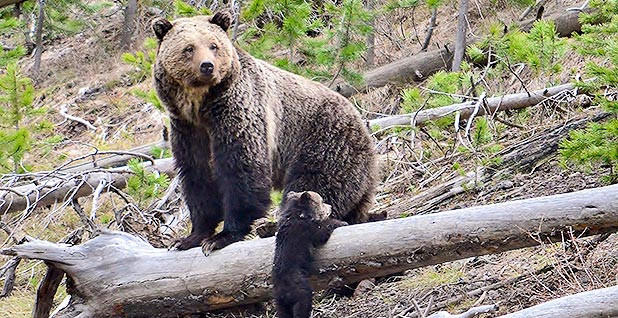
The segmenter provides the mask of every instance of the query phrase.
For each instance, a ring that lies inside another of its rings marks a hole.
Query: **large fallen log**
[[[447,49],[440,49],[432,51],[420,53],[415,55],[409,56],[371,70],[363,74],[362,84],[358,85],[354,85],[344,82],[338,83],[331,88],[347,98],[357,93],[361,93],[365,92],[370,88],[374,88],[381,87],[389,83],[394,83],[417,82],[422,81],[437,71],[450,69],[453,56],[453,52]],[[554,21],[558,35],[565,37],[569,36],[574,32],[581,32],[581,25],[578,19],[580,12],[576,11],[560,13],[546,17],[545,19]],[[520,25],[523,30],[529,30],[535,19],[523,21]],[[477,41],[474,39],[469,39],[469,45]]]
[[[614,318],[618,317],[618,286],[614,286],[580,293],[560,298],[544,303],[516,312],[498,317],[501,318],[553,318],[557,317],[580,318]]]
[[[23,210],[37,206],[46,206],[59,202],[63,202],[73,198],[78,198],[92,194],[99,185],[103,182],[105,185],[102,191],[106,191],[112,186],[118,188],[124,188],[128,179],[132,174],[127,166],[123,167],[100,170],[87,171],[68,175],[61,172],[54,174],[50,174],[50,178],[46,178],[41,182],[24,185],[0,191],[0,214]],[[173,175],[175,171],[172,157],[163,159],[154,160],[154,163],[148,162],[143,163],[147,170]]]
[[[37,240],[2,250],[3,254],[41,260],[65,272],[70,279],[67,289],[72,298],[68,307],[60,312],[60,318],[73,317],[173,317],[259,302],[270,298],[270,275],[274,249],[274,238],[260,239],[235,243],[206,257],[196,248],[186,251],[171,251],[155,248],[135,237],[122,232],[108,232],[82,245],[70,246]],[[571,193],[469,208],[433,214],[344,227],[336,230],[328,243],[316,252],[316,273],[311,279],[317,289],[359,281],[366,278],[391,274],[414,268],[530,246],[551,240],[560,241],[566,235],[560,231],[572,231],[575,237],[618,231],[618,185],[614,185]]]
[[[22,3],[23,2],[27,0],[0,0],[0,8],[3,8],[10,5]]]
[[[573,84],[568,83],[561,85],[529,92],[525,92],[489,98],[484,99],[483,105],[478,105],[479,101],[472,101],[434,108],[421,110],[413,113],[391,116],[370,120],[368,125],[374,129],[382,129],[399,125],[410,125],[413,118],[415,125],[421,125],[430,120],[434,120],[452,114],[456,112],[460,112],[460,119],[468,118],[477,109],[476,115],[480,116],[485,114],[489,110],[490,113],[507,110],[514,110],[529,107],[537,104],[560,93],[570,90],[574,88]]]

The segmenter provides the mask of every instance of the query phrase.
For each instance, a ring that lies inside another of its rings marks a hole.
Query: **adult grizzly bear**
[[[219,12],[211,16],[200,16],[178,19],[172,22],[160,18],[153,22],[153,29],[159,41],[159,48],[153,70],[157,94],[169,113],[171,124],[171,142],[173,154],[181,177],[185,201],[190,211],[192,226],[191,234],[177,243],[176,248],[183,250],[201,245],[205,254],[244,239],[254,220],[263,216],[270,205],[270,192],[272,188],[283,189],[285,195],[291,191],[315,191],[332,207],[334,217],[352,224],[367,221],[369,217],[368,212],[374,198],[376,183],[376,163],[373,143],[359,114],[348,100],[320,84],[277,68],[253,57],[232,44],[226,33],[232,20],[230,12]],[[223,220],[225,225],[220,233],[213,235],[216,227]]]

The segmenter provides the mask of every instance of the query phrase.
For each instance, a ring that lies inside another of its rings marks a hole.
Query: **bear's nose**
[[[205,62],[201,62],[200,67],[200,72],[205,75],[210,75],[212,74],[214,69],[214,65],[212,62],[208,61],[203,61]]]

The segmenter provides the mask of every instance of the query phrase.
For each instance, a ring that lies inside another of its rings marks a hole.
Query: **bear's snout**
[[[214,65],[212,62],[208,61],[202,61],[200,64],[200,72],[204,75],[211,76],[214,70]]]

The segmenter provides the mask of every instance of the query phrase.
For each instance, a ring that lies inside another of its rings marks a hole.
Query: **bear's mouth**
[[[202,87],[207,87],[211,86],[215,83],[215,79],[214,75],[203,75],[205,76],[201,76],[191,79],[187,80],[187,86],[195,88]]]

